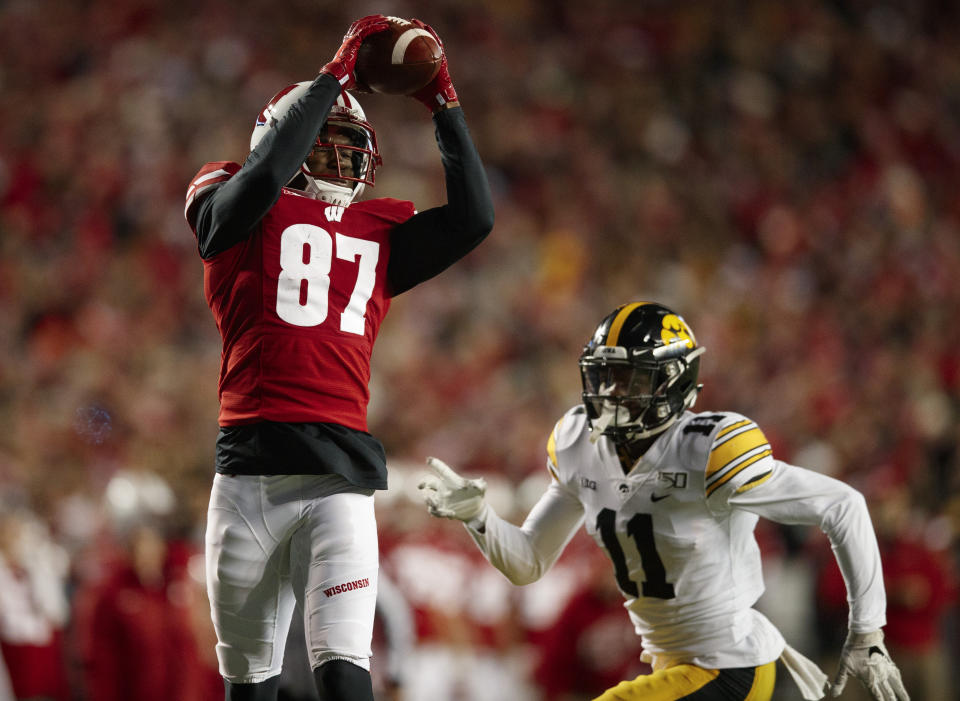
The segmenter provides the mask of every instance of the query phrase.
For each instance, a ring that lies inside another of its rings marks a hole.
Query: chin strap
[[[603,408],[599,417],[591,422],[591,428],[590,439],[591,443],[596,443],[611,424],[618,420],[624,422],[629,421],[629,410],[625,407],[615,405],[605,401]],[[650,429],[641,430],[639,426],[637,431],[625,433],[624,438],[627,441],[641,440],[661,433],[674,424],[680,415],[674,415],[664,423]]]
[[[302,189],[314,198],[332,205],[343,207],[349,206],[352,202],[362,191],[363,187],[362,183],[355,189],[327,184],[312,177],[303,176],[307,183]]]
[[[591,443],[595,443],[603,436],[606,429],[616,417],[616,411],[610,410],[605,406],[599,417],[591,422],[591,431],[589,439]]]
[[[591,430],[590,439],[591,443],[596,443],[612,423],[621,421],[628,422],[630,417],[628,409],[612,402],[604,400],[601,412],[596,420],[591,421]],[[600,395],[611,395],[617,384],[614,384],[608,387],[601,385],[599,392]]]

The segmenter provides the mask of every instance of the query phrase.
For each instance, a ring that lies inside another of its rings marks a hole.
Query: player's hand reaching
[[[432,112],[459,105],[458,97],[453,85],[449,72],[446,52],[442,41],[437,33],[432,27],[417,19],[411,19],[410,22],[421,29],[429,32],[437,42],[440,47],[442,55],[441,64],[437,74],[429,84],[412,94],[412,96],[422,103]]]
[[[378,32],[386,30],[389,25],[387,18],[381,14],[366,16],[353,22],[348,29],[338,51],[331,61],[324,65],[320,72],[329,74],[338,80],[344,90],[357,87],[355,71],[355,67],[359,48],[365,38]]]
[[[849,633],[841,653],[839,673],[831,686],[831,695],[837,698],[842,692],[850,675],[857,678],[876,701],[909,701],[909,697],[903,685],[899,670],[891,658],[883,642],[883,634],[880,629],[872,632],[863,634]]]
[[[459,475],[441,460],[431,457],[426,460],[434,474],[421,481],[418,487],[423,494],[424,501],[430,514],[436,517],[455,519],[463,521],[472,521],[482,517],[488,508],[484,499],[486,484],[482,478],[474,479],[467,479]]]

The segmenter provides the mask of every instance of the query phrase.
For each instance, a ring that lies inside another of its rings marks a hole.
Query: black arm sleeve
[[[255,226],[276,202],[283,186],[289,182],[309,153],[340,90],[340,84],[331,76],[322,73],[309,87],[307,91],[291,108],[275,128],[269,130],[247,158],[242,167],[232,178],[200,202],[196,217],[196,230],[200,255],[207,260],[248,237]]]
[[[455,107],[434,114],[435,132],[446,179],[447,204],[421,212],[395,227],[391,237],[391,252],[388,267],[388,279],[392,296],[397,295],[438,274],[476,247],[492,230],[494,222],[494,208],[489,185],[481,160],[471,137],[461,108]]]

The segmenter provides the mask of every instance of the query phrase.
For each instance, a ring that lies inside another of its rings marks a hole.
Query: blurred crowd
[[[415,497],[423,457],[436,454],[463,472],[487,476],[498,512],[519,521],[546,482],[544,443],[556,419],[579,398],[578,353],[599,320],[622,301],[656,299],[683,314],[705,347],[698,409],[734,409],[758,421],[781,459],[845,479],[866,494],[880,537],[889,602],[887,640],[915,701],[960,699],[950,664],[960,658],[956,571],[960,560],[960,180],[960,7],[945,0],[741,2],[510,0],[309,1],[7,0],[0,2],[0,424],[0,699],[220,699],[199,556],[213,461],[220,338],[202,296],[202,269],[182,213],[185,185],[206,160],[244,160],[255,115],[277,88],[312,76],[331,57],[351,20],[373,12],[424,19],[444,37],[453,78],[494,189],[497,219],[493,235],[460,265],[395,300],[374,356],[370,424],[387,448],[392,487],[378,500],[383,566],[413,611],[414,647],[401,667],[406,699],[578,701],[643,668],[607,564],[578,536],[547,579],[519,590],[478,559],[459,525],[428,520]],[[763,524],[768,590],[760,605],[797,647],[833,672],[846,621],[845,595],[823,534]],[[384,154],[373,195],[411,199],[421,210],[443,201],[443,179],[430,121],[413,99],[368,94],[360,97]]]

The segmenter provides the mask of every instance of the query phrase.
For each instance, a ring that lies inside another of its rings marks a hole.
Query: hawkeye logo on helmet
[[[661,340],[665,343],[670,343],[679,339],[685,341],[688,347],[692,348],[696,343],[693,333],[682,318],[674,314],[668,314],[663,317],[662,322]]]

